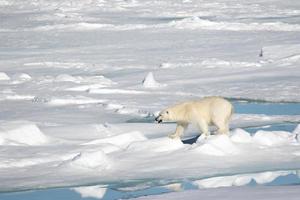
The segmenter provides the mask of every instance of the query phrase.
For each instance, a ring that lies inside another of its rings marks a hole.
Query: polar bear
[[[177,125],[175,133],[169,135],[170,138],[180,138],[187,127],[191,123],[197,126],[206,138],[209,134],[209,125],[215,125],[218,129],[218,133],[225,134],[229,132],[229,121],[233,113],[233,106],[230,102],[223,98],[219,97],[206,97],[202,99],[184,102],[170,107],[160,112],[158,116],[154,119],[159,123],[167,121],[176,121]]]

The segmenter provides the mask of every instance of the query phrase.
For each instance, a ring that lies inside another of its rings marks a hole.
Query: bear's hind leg
[[[228,134],[229,132],[229,127],[228,122],[220,121],[218,121],[214,123],[217,127],[219,129],[216,131],[220,134]]]
[[[203,133],[205,137],[208,137],[210,135],[209,128],[208,124],[205,122],[205,121],[201,120],[197,122],[197,125],[201,133],[201,136]]]
[[[188,123],[177,123],[177,125],[175,133],[169,135],[169,138],[175,139],[173,138],[179,138],[181,137],[183,133],[186,129],[188,127]]]

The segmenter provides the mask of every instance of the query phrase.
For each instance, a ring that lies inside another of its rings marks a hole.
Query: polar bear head
[[[157,117],[154,119],[159,123],[166,121],[171,121],[173,120],[172,113],[170,109],[166,109],[162,111],[161,111]]]

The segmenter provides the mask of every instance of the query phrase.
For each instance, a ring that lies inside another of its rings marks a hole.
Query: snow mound
[[[193,184],[197,186],[199,188],[212,188],[227,187],[232,186],[234,181],[236,177],[212,177],[214,178],[209,178],[201,180],[194,181]]]
[[[10,79],[10,78],[6,73],[2,72],[0,72],[0,81],[9,81]]]
[[[177,139],[163,138],[156,138],[158,139],[153,139],[146,141],[136,142],[129,145],[128,150],[132,150],[137,151],[144,150],[156,152],[163,152],[172,151],[183,148],[184,146],[184,145],[181,140]]]
[[[238,148],[233,143],[230,139],[229,136],[223,134],[223,135],[210,136],[210,137],[203,141],[203,139],[202,141],[196,143],[200,143],[199,146],[196,147],[195,150],[203,154],[218,156],[223,156],[227,155],[238,154],[239,152]]]
[[[144,77],[143,83],[143,87],[148,88],[156,88],[161,87],[166,85],[161,84],[156,81],[152,72],[149,72],[145,78]]]
[[[98,151],[94,151],[82,152],[80,153],[70,160],[68,164],[72,166],[81,168],[86,169],[92,169],[101,170],[108,169],[111,164],[111,162],[104,152],[100,150],[96,150]]]
[[[286,144],[292,142],[293,140],[294,139],[292,134],[288,132],[282,131],[268,131],[258,130],[253,137],[254,142],[260,145],[267,146],[274,146]]]
[[[78,79],[70,75],[66,74],[61,74],[57,76],[56,75],[55,81],[58,82],[78,82]]]
[[[108,137],[103,139],[99,139],[91,141],[91,142],[85,143],[82,145],[100,144],[110,144],[115,145],[122,148],[127,148],[130,144],[134,142],[147,140],[147,139],[144,135],[137,131],[133,131],[135,132],[130,132],[122,134],[116,136]]]
[[[251,133],[249,133],[242,129],[238,128],[239,129],[235,129],[232,133],[231,138],[230,136],[231,141],[238,143],[248,143],[252,142],[252,138],[250,134]]]
[[[29,145],[40,145],[44,144],[48,142],[48,137],[42,133],[38,127],[34,124],[29,122],[15,121],[17,122],[9,122],[1,123],[0,126],[0,141],[3,145],[3,143],[18,145],[18,144]]]
[[[300,142],[300,123],[295,129],[293,132],[294,135],[296,140],[299,142]]]
[[[124,105],[111,103],[106,104],[104,105],[105,107],[105,109],[110,110],[116,110],[124,108]]]
[[[253,178],[256,182],[256,183],[261,184],[269,183],[273,181],[277,178],[281,176],[288,175],[288,173],[287,172],[283,172],[280,171],[276,172],[265,172],[259,173],[254,175]]]
[[[21,74],[17,74],[13,75],[12,80],[13,80],[12,83],[14,84],[18,84],[30,81],[31,79],[32,81],[32,77],[29,75],[25,73],[19,73]]]
[[[298,125],[293,132],[293,134],[300,134],[300,124],[298,124]]]

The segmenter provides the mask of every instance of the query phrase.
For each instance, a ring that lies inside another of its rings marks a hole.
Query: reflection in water
[[[182,182],[168,184],[160,186],[154,187],[149,184],[149,188],[145,188],[145,183],[131,187],[121,188],[112,189],[106,188],[102,185],[97,186],[79,187],[70,189],[80,194],[82,198],[91,197],[98,199],[108,200],[109,199],[117,199],[121,198],[123,199],[141,196],[158,194],[170,192],[176,192],[186,190],[195,189],[212,188],[225,187],[238,186],[271,185],[285,185],[300,184],[300,170],[291,170],[289,171],[272,171],[257,173],[245,174],[241,174],[229,176],[215,177],[205,179],[195,180],[190,181],[186,180]]]
[[[73,188],[49,189],[24,192],[4,193],[0,193],[0,200],[21,200],[25,199],[36,200],[50,200],[57,199],[80,200],[107,200],[126,199],[148,195],[152,195],[187,190],[191,190],[207,188],[229,187],[236,186],[245,186],[268,185],[272,186],[285,185],[291,185],[300,184],[300,170],[290,170],[288,171],[270,171],[257,173],[239,174],[228,176],[205,178],[207,179],[176,181],[168,182],[165,180],[160,180],[156,182],[146,182],[135,185],[130,184],[130,185],[114,188],[108,185],[103,185],[85,186]]]

